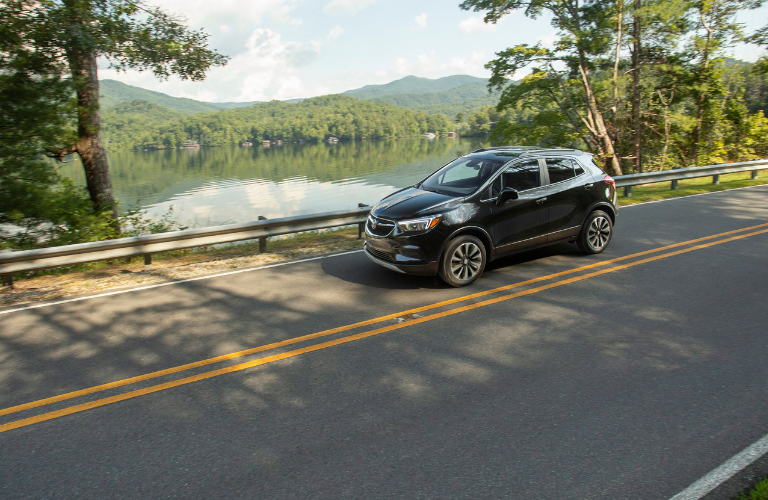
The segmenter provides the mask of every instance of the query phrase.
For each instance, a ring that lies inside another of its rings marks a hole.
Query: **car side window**
[[[547,158],[546,161],[550,184],[552,184],[564,181],[575,177],[575,174],[573,164],[571,160],[566,158]]]
[[[575,176],[577,177],[585,173],[585,169],[581,166],[579,162],[572,160],[571,161],[572,165],[573,164]]]
[[[502,173],[502,184],[503,188],[510,188],[521,191],[541,186],[538,160],[534,159],[532,160],[526,160],[510,167]]]
[[[489,189],[489,198],[497,198],[500,193],[503,187],[502,182],[502,176],[498,176],[491,185]]]

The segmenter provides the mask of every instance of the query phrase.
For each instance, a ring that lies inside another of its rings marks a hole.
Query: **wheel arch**
[[[585,215],[584,220],[593,212],[597,210],[601,210],[607,213],[611,220],[611,224],[615,226],[616,218],[616,211],[614,207],[610,204],[605,202],[598,202],[590,208],[590,209]]]
[[[478,226],[470,226],[468,227],[460,228],[449,235],[445,240],[440,251],[440,255],[439,260],[442,260],[445,251],[450,242],[455,238],[462,235],[469,235],[477,237],[483,244],[485,248],[486,263],[491,261],[494,254],[491,237],[486,230]]]

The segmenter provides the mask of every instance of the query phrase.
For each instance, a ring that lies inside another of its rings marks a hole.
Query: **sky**
[[[191,28],[204,30],[209,36],[210,47],[231,58],[226,66],[211,69],[204,82],[189,82],[173,77],[166,81],[158,81],[151,72],[118,73],[108,67],[107,60],[100,61],[100,79],[108,78],[170,95],[211,102],[284,100],[336,93],[372,84],[382,84],[410,75],[432,78],[461,74],[487,78],[491,72],[483,67],[498,51],[522,43],[551,45],[557,34],[547,17],[529,19],[521,12],[513,12],[494,25],[482,23],[483,14],[459,9],[460,0],[263,0],[146,0],[147,4],[184,17]],[[750,32],[762,27],[768,18],[768,6],[742,14],[740,18]],[[762,52],[758,47],[742,45],[735,48],[735,57],[754,62]]]

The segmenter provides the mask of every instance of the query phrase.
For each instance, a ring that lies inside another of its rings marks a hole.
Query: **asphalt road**
[[[357,253],[21,311],[0,310],[0,410],[251,348],[281,342],[275,348],[9,413],[0,411],[0,499],[32,498],[441,499],[667,499],[768,432],[768,231],[768,225],[688,244],[692,240],[768,223],[768,186],[622,208],[610,248],[598,256],[581,256],[574,245],[565,244],[497,261],[472,288],[450,289],[434,279],[403,276],[378,267]],[[354,326],[291,344],[293,338],[347,325]],[[633,257],[532,282],[524,282],[627,256]],[[232,372],[193,381],[225,366]],[[401,312],[436,304],[403,318]],[[243,368],[237,364],[261,359],[260,365]],[[354,327],[357,322],[393,316]],[[157,386],[179,380],[177,387]]]

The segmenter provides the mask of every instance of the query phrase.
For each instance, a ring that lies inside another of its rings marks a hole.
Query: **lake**
[[[109,152],[110,169],[115,195],[123,208],[143,207],[151,218],[161,218],[172,209],[172,218],[189,227],[200,227],[255,220],[261,215],[270,218],[353,209],[360,203],[372,205],[395,190],[412,185],[436,169],[455,158],[488,144],[484,140],[475,138],[438,139],[408,138],[395,140],[308,144],[288,144],[266,148],[262,146],[245,147],[235,146],[171,150]],[[79,159],[61,165],[61,172],[82,186],[86,184]]]

